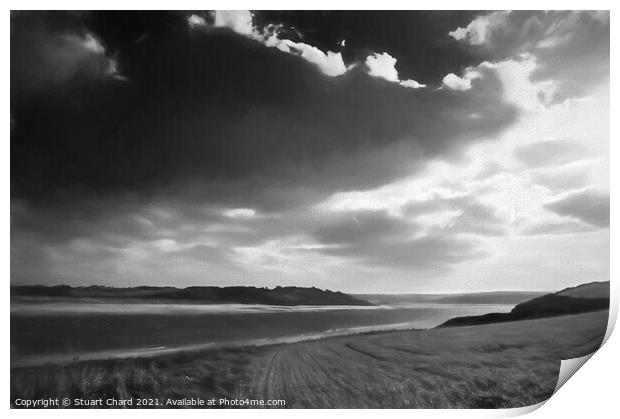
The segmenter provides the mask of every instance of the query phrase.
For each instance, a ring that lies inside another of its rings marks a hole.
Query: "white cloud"
[[[479,16],[475,19],[466,27],[460,27],[448,33],[450,36],[459,41],[465,41],[472,45],[484,45],[488,40],[488,35],[493,29],[495,27],[502,24],[510,12],[506,11],[497,11],[487,15]]]
[[[409,80],[402,81],[399,83],[403,86],[416,89],[426,87],[426,85],[418,82],[412,79],[407,79]]]
[[[253,16],[251,12],[246,10],[241,10],[227,11],[219,10],[213,12],[214,21],[213,26],[218,27],[227,27],[240,34],[252,37],[256,35],[256,30],[253,24]]]
[[[368,74],[375,77],[379,77],[389,81],[395,82],[399,81],[398,73],[395,67],[397,60],[385,52],[381,54],[376,53],[367,57],[365,63],[369,70]]]
[[[286,53],[297,55],[317,67],[327,76],[334,77],[346,73],[347,69],[340,52],[324,51],[312,45],[280,38],[280,26],[274,25],[269,25],[261,29],[255,26],[253,20],[253,14],[249,11],[242,10],[230,11],[218,11],[211,13],[212,21],[211,27],[226,27],[238,34],[259,42],[270,48],[275,48]],[[204,18],[196,15],[192,15],[187,18],[191,29],[208,25]]]
[[[374,77],[382,78],[388,81],[398,83],[403,86],[416,89],[424,87],[426,86],[412,79],[401,81],[395,66],[397,59],[386,52],[379,54],[377,53],[367,56],[365,64],[368,68],[368,74]]]
[[[445,76],[442,81],[444,86],[450,89],[454,90],[465,91],[471,89],[471,81],[475,78],[479,77],[479,73],[472,71],[467,71],[463,77],[460,77],[453,73],[451,73]]]
[[[344,74],[347,70],[340,52],[327,51],[327,54],[315,47],[304,43],[298,43],[285,39],[277,41],[275,46],[282,51],[294,54],[299,55],[307,61],[314,64],[325,74],[332,77]]]
[[[533,81],[531,76],[537,68],[536,57],[530,54],[523,54],[516,58],[496,63],[485,62],[479,66],[483,68],[494,69],[502,82],[503,88],[503,96],[505,100],[516,105],[525,110],[532,111],[542,109],[550,104],[557,85],[551,80]]]
[[[196,15],[190,15],[187,20],[188,20],[188,23],[192,28],[198,26],[205,26],[206,22],[204,18],[200,16]]]
[[[540,49],[551,49],[567,43],[573,38],[573,33],[570,32],[562,35],[556,35],[547,37],[543,39],[537,43],[536,47]]]

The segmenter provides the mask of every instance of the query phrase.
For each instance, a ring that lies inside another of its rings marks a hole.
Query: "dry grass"
[[[123,399],[132,398],[144,398],[175,399],[187,397],[207,397],[234,396],[237,383],[248,382],[249,364],[256,350],[252,348],[235,348],[226,350],[187,354],[182,353],[157,358],[127,359],[81,362],[63,366],[52,366],[14,369],[11,373],[11,398],[34,399],[51,397],[58,398],[82,398],[86,399],[109,398]]]
[[[588,354],[599,347],[606,329],[607,311],[586,314],[508,323],[418,331],[381,333],[259,348],[234,349],[168,356],[152,359],[134,359],[78,363],[70,366],[14,369],[11,374],[11,398],[68,397],[100,398],[115,397],[179,398],[183,397],[285,399],[287,407],[328,408],[396,408],[403,407],[426,408],[486,408],[526,406],[545,400],[554,390],[561,360]]]

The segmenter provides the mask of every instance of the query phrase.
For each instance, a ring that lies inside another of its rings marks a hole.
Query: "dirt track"
[[[495,325],[464,327],[412,332],[401,332],[338,338],[287,345],[276,346],[253,362],[249,395],[255,398],[285,399],[288,407],[510,407],[530,405],[546,399],[554,390],[559,370],[559,360],[583,355],[592,351],[600,345],[605,329],[607,311],[581,315]]]

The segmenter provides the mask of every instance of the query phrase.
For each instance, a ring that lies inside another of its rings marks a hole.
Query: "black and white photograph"
[[[564,361],[586,357],[599,349],[608,335],[610,310],[610,10],[10,10],[10,211],[10,356],[10,409],[512,409],[544,404],[557,390]]]

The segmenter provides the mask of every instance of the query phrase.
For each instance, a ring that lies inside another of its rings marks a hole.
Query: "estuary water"
[[[403,302],[370,306],[278,306],[231,304],[158,304],[146,303],[133,304],[84,301],[42,301],[34,302],[12,301],[11,306],[11,367],[70,362],[78,360],[139,356],[150,356],[178,351],[216,347],[271,344],[374,331],[430,328],[438,325],[452,317],[510,311],[515,304],[494,304],[490,302],[482,304],[469,304],[425,302]]]

